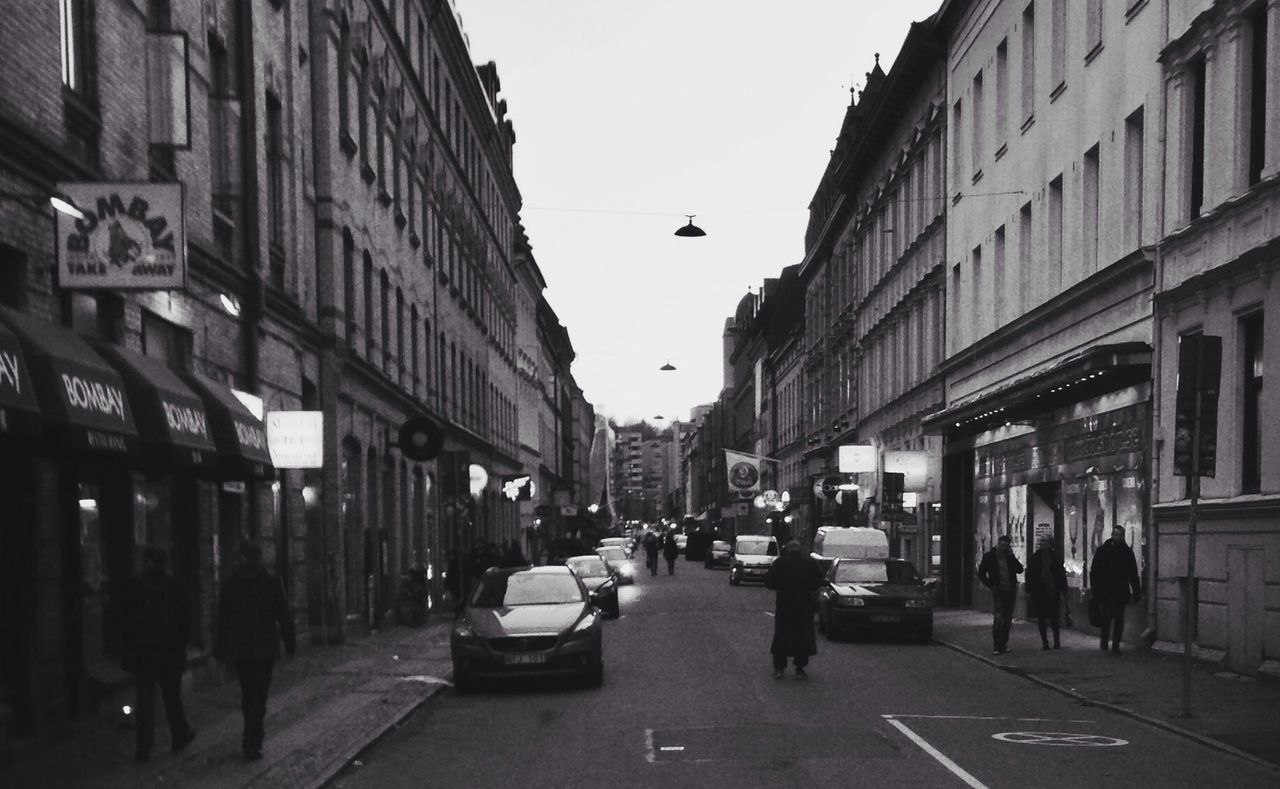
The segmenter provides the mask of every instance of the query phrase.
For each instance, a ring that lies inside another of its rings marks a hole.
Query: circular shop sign
[[[729,477],[730,484],[734,487],[741,490],[746,489],[754,489],[759,479],[759,473],[756,467],[752,463],[741,461],[731,466]]]
[[[1022,732],[1004,732],[991,735],[993,739],[1018,744],[1026,744],[1065,747],[1115,747],[1129,744],[1127,740],[1101,735],[1065,732],[1020,731]]]

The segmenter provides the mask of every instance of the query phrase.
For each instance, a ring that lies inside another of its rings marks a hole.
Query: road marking
[[[914,743],[973,789],[988,789],[988,787],[935,748],[904,724],[890,716],[883,716],[888,723],[896,728],[909,738]]]
[[[1044,745],[1062,747],[1115,747],[1129,744],[1127,740],[1109,736],[1064,732],[1019,731],[1021,732],[1005,732],[993,734],[992,738],[1000,741],[1018,744]]]
[[[764,614],[768,616],[773,617],[775,616],[775,612],[765,611]]]
[[[653,737],[653,729],[644,729],[645,741],[645,757],[646,761],[653,763],[655,760]]]
[[[660,746],[659,750],[664,752],[671,751],[683,751],[685,750],[684,746]]]
[[[942,715],[926,714],[886,714],[881,716],[887,719],[894,718],[909,718],[951,720],[1011,720],[1025,722],[1059,722],[1089,724],[1097,723],[1092,720],[1064,720],[1022,717],[1012,718],[1005,716]]]

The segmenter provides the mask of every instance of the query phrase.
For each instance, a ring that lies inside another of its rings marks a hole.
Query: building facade
[[[1236,673],[1280,672],[1280,615],[1273,595],[1280,581],[1280,442],[1273,426],[1280,421],[1280,394],[1263,386],[1265,370],[1278,366],[1280,303],[1276,280],[1280,264],[1280,2],[1170,3],[1170,40],[1161,55],[1166,141],[1161,160],[1166,177],[1155,280],[1154,314],[1156,355],[1153,364],[1152,530],[1148,550],[1152,613],[1157,640],[1180,643],[1184,636],[1181,581],[1188,573],[1189,479],[1176,471],[1183,424],[1178,419],[1179,338],[1196,333],[1221,337],[1220,379],[1216,413],[1217,441],[1215,474],[1200,479],[1191,641],[1199,648],[1220,658]]]
[[[1152,295],[1161,156],[1149,130],[1160,128],[1163,78],[1156,58],[1163,45],[1162,4],[1034,2],[950,3],[940,20],[947,45],[947,217],[946,409],[928,420],[944,439],[945,597],[959,604],[986,599],[973,577],[979,557],[1005,533],[1012,538],[1015,555],[1025,560],[1039,535],[1051,536],[1066,563],[1073,605],[1081,600],[1093,554],[1117,524],[1141,558],[1149,532]],[[1134,638],[1143,630],[1140,622],[1128,630]]]

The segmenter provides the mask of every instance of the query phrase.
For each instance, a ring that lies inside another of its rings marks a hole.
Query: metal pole
[[[1195,562],[1197,511],[1200,483],[1200,445],[1203,361],[1204,345],[1198,338],[1197,345],[1194,377],[1195,395],[1195,408],[1192,423],[1192,459],[1189,478],[1190,503],[1188,517],[1187,573],[1184,591],[1183,632],[1184,643],[1181,717],[1190,717],[1191,671],[1191,651],[1192,629],[1196,605],[1193,601],[1195,574]]]

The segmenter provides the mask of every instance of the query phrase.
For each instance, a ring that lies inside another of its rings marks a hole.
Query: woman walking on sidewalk
[[[1047,634],[1047,625],[1051,625],[1053,634],[1053,649],[1060,649],[1060,612],[1067,585],[1064,564],[1053,549],[1052,538],[1048,536],[1040,536],[1037,549],[1028,562],[1025,584],[1035,610],[1043,650],[1050,649]]]
[[[279,581],[263,567],[261,549],[256,543],[244,542],[239,548],[240,564],[222,585],[218,605],[215,657],[220,661],[234,664],[241,690],[241,705],[244,718],[242,748],[245,759],[253,760],[262,758],[266,705],[274,662],[278,658],[282,638],[287,655],[292,658],[296,649],[295,632],[292,617]]]

